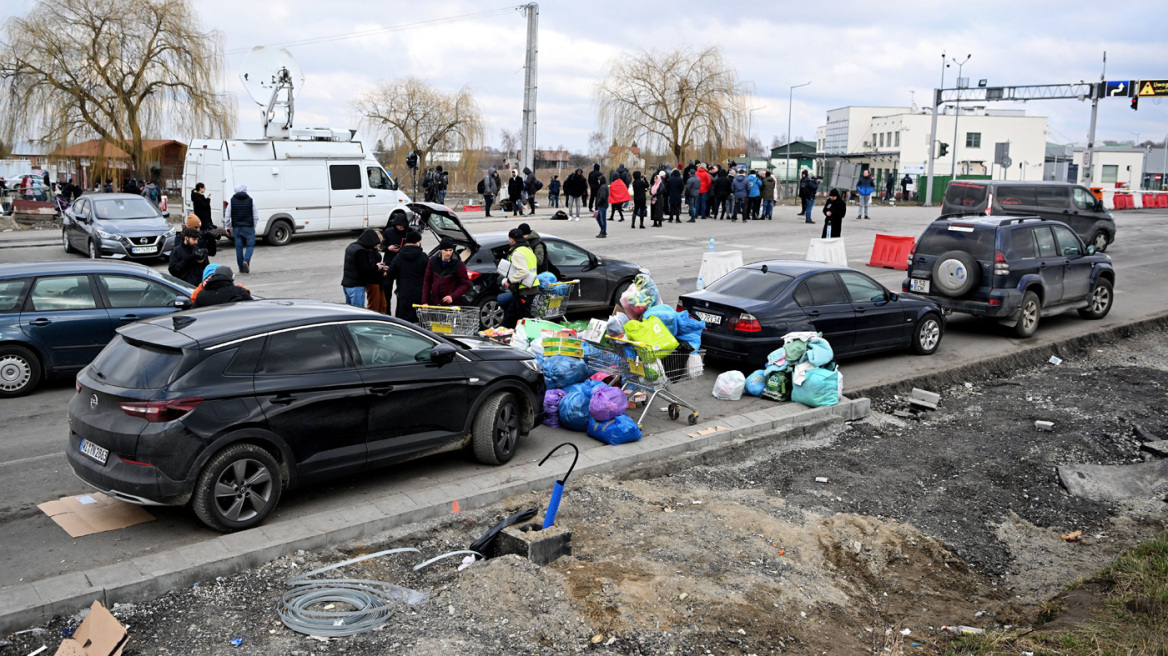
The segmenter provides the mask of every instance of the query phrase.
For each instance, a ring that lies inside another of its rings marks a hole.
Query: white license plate
[[[926,279],[911,278],[910,281],[910,292],[929,293],[930,291],[930,281]]]
[[[694,315],[708,324],[713,325],[720,325],[722,318],[721,316],[709,313],[698,311],[694,311]]]
[[[80,451],[84,454],[104,465],[108,459],[109,451],[86,440],[82,440],[80,447]]]
[[[131,254],[148,254],[155,253],[158,249],[155,247],[131,247]]]

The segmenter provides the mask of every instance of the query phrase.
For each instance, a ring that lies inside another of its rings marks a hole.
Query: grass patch
[[[1007,633],[989,632],[985,635],[956,637],[948,643],[945,654],[991,656],[1032,652],[1037,656],[1056,654],[1067,656],[1098,656],[1109,654],[1168,656],[1168,535],[1141,544],[1126,553],[1094,576],[1067,588],[1078,592],[1080,608],[1085,589],[1091,591],[1091,600],[1081,621],[1066,622],[1063,616],[1069,609],[1062,596],[1039,605],[1034,620],[1037,629]]]

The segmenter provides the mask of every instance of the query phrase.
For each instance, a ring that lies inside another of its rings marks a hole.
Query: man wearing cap
[[[518,226],[518,230],[523,234],[536,258],[536,273],[542,273],[550,271],[559,278],[559,273],[554,268],[547,256],[547,247],[538,233],[533,230],[528,223],[523,223]]]
[[[235,188],[235,193],[231,198],[225,211],[224,222],[228,235],[233,236],[236,250],[238,268],[243,273],[250,273],[250,260],[253,253],[255,242],[255,226],[259,219],[258,209],[253,200],[248,194],[246,185],[240,185]]]
[[[523,233],[518,227],[507,233],[511,247],[506,257],[510,265],[508,273],[502,283],[506,291],[498,295],[497,301],[504,310],[504,326],[514,328],[520,318],[526,318],[529,298],[535,283],[538,263],[536,257]]]
[[[472,288],[465,264],[460,259],[455,257],[455,245],[450,239],[444,237],[439,244],[437,253],[429,258],[423,284],[422,303],[430,305],[453,305]]]
[[[198,228],[192,227],[185,227],[182,232],[182,241],[171,250],[168,269],[170,274],[192,285],[199,285],[203,278],[204,271],[208,264],[208,251],[199,245],[200,235]]]
[[[380,254],[377,249],[382,240],[380,234],[375,229],[365,229],[357,240],[349,245],[344,252],[342,284],[346,304],[358,307],[367,307],[383,314],[387,313],[387,302],[381,292],[382,272],[388,267],[380,262]]]
[[[227,266],[212,264],[205,269],[203,282],[193,292],[191,298],[193,307],[199,308],[241,301],[249,301],[254,300],[247,288],[234,283],[234,272]]]

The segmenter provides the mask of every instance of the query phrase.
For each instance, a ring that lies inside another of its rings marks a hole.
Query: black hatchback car
[[[442,205],[433,203],[413,203],[408,207],[419,216],[420,222],[439,240],[446,236],[456,244],[456,255],[466,263],[472,287],[459,303],[480,307],[480,325],[486,329],[502,325],[503,311],[496,300],[500,291],[497,267],[509,248],[507,233],[491,233],[472,236],[452,210]],[[650,271],[632,262],[595,254],[572,242],[543,233],[540,238],[546,245],[549,259],[559,272],[561,280],[580,280],[579,292],[568,301],[571,312],[610,311],[636,275]]]
[[[745,367],[762,368],[767,354],[783,345],[782,335],[811,325],[827,339],[836,355],[841,358],[888,350],[910,349],[918,354],[929,355],[937,350],[944,331],[943,312],[938,304],[915,295],[893,293],[867,275],[849,268],[808,261],[765,261],[751,264],[735,269],[703,290],[681,296],[678,310],[685,310],[706,323],[701,342],[710,356],[742,363]]]
[[[81,480],[119,499],[137,504],[190,505],[200,520],[221,532],[256,526],[274,509],[284,489],[441,452],[465,449],[485,464],[504,464],[513,457],[519,440],[541,421],[544,380],[532,355],[476,338],[447,339],[402,321],[359,308],[311,301],[267,300],[190,311],[126,326],[94,362],[77,376],[77,392],[69,404],[68,462]]]
[[[1018,337],[1030,337],[1036,331],[1040,318],[1076,309],[1083,318],[1100,319],[1109,314],[1114,298],[1115,273],[1109,256],[1097,252],[1095,246],[1086,244],[1065,224],[1036,217],[941,217],[929,225],[922,234],[908,260],[907,275],[902,288],[934,299],[947,310],[996,319],[1013,328]]]

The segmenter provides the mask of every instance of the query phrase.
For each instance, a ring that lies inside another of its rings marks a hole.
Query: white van
[[[222,227],[224,211],[236,187],[244,184],[260,213],[255,235],[264,237],[269,244],[279,246],[289,243],[294,233],[385,228],[395,214],[411,220],[410,200],[365,148],[353,131],[325,129],[294,130],[292,139],[261,139],[193,140],[188,149],[184,166],[182,192],[184,215],[193,212],[190,196],[195,184],[202,182],[210,195],[213,221]]]

